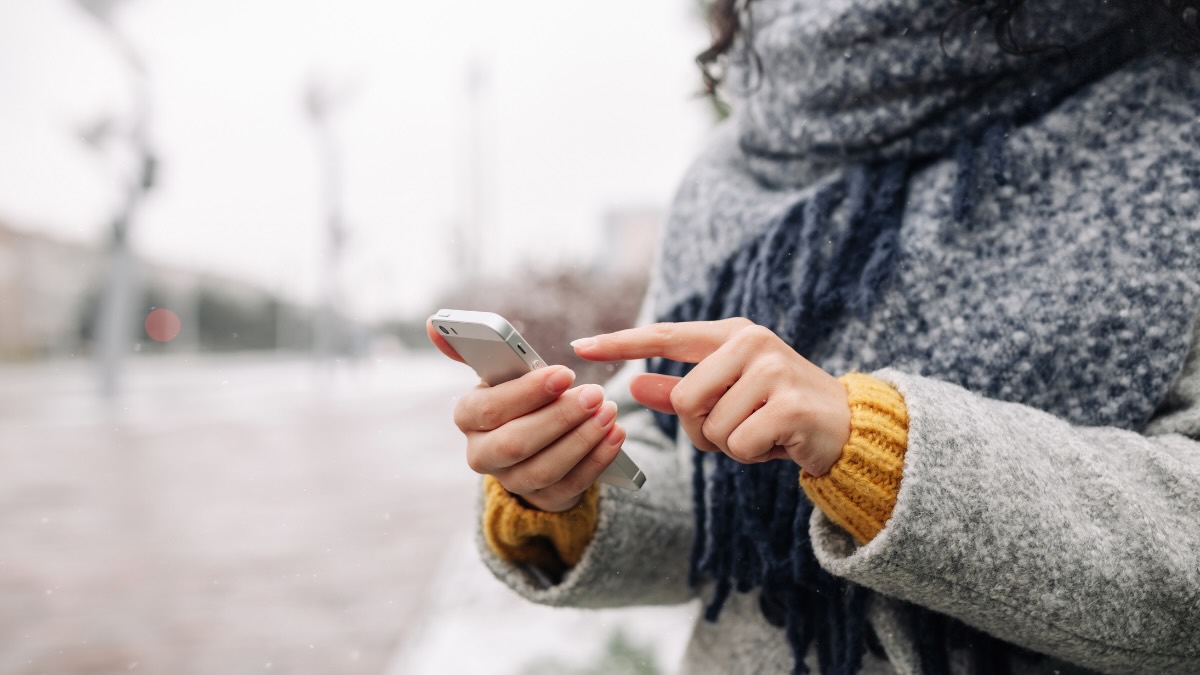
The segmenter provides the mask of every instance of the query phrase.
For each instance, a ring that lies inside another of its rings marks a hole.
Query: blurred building
[[[184,268],[142,261],[137,271],[139,296],[135,303],[136,330],[132,334],[150,350],[176,350],[307,349],[311,341],[311,308],[284,301],[265,290],[244,282]],[[97,246],[70,242],[0,224],[0,360],[16,360],[81,353],[89,350],[107,261],[104,250]],[[140,322],[153,307],[168,307],[180,316],[184,328],[179,337],[168,346],[153,344],[145,336]]]
[[[45,353],[65,353],[75,348],[79,342],[78,319],[84,309],[86,290],[94,284],[102,269],[102,259],[96,250],[82,245],[64,242],[42,235],[16,230],[0,222],[0,359],[27,358]]]

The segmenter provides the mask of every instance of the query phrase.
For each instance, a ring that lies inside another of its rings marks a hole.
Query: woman
[[[690,170],[674,204],[643,318],[664,323],[575,342],[584,359],[633,360],[614,384],[620,410],[593,387],[570,388],[572,373],[552,367],[462,398],[455,412],[473,470],[487,474],[482,554],[498,577],[535,602],[590,607],[703,600],[706,610],[684,658],[688,672],[1062,672],[1200,672],[1200,232],[1200,81],[1193,58],[1174,48],[1196,25],[1197,11],[1176,2],[1063,0],[958,3],[951,0],[756,1],[739,11],[717,4],[718,40],[707,60],[726,51],[726,82],[735,92],[734,116]],[[638,494],[591,486],[623,442],[650,479]]]

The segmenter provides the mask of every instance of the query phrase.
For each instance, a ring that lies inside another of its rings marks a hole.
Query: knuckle
[[[505,420],[501,408],[493,404],[483,404],[478,407],[476,411],[476,420],[478,425],[484,430],[492,430],[497,428],[502,425]]]
[[[487,467],[486,463],[482,461],[482,457],[478,452],[468,449],[466,460],[468,467],[474,472],[482,475],[487,473]]]
[[[816,413],[810,408],[804,404],[804,401],[797,400],[792,402],[793,404],[786,408],[789,412],[785,419],[786,423],[791,431],[791,438],[796,439],[807,439],[810,429],[812,429],[817,417]]]
[[[521,388],[523,389],[522,394],[527,400],[547,401],[552,400],[557,396],[547,388],[547,382],[550,377],[543,369],[537,369],[523,375],[519,380]]]
[[[553,475],[550,471],[543,467],[537,466],[531,466],[522,471],[520,483],[524,486],[526,492],[536,492],[556,483],[559,477]]]
[[[575,444],[582,448],[591,448],[598,440],[597,436],[600,430],[599,427],[593,424],[579,424],[571,432]]]
[[[584,470],[570,473],[564,480],[564,488],[574,495],[587,490],[596,479],[607,467],[610,462],[605,460],[605,454],[602,448],[595,448],[580,460]]]
[[[493,474],[493,476],[505,490],[515,495],[525,496],[530,492],[523,489],[519,482],[514,480],[511,472],[505,471],[499,471]]]
[[[723,435],[711,416],[705,418],[701,425],[700,430],[702,435],[711,442],[718,443],[722,440]]]
[[[587,430],[580,428],[586,425],[580,425],[573,429],[572,429],[568,436],[568,442],[572,449],[573,450],[586,446],[590,446]]]
[[[580,412],[578,403],[564,399],[558,401],[550,407],[553,415],[556,428],[564,430],[570,428],[578,423]]]
[[[757,375],[762,378],[768,381],[774,382],[787,375],[790,371],[789,365],[784,361],[776,356],[769,355],[763,357],[756,365]]]
[[[531,504],[535,498],[541,503],[557,501],[556,492],[556,488],[552,486],[546,488],[535,490],[528,490],[521,492],[517,492],[511,489],[508,491],[520,496]]]
[[[569,496],[573,496],[581,493],[589,487],[588,476],[592,475],[589,471],[586,476],[574,475],[569,475],[565,477],[554,486],[557,493],[564,497]]]
[[[683,426],[685,427],[685,432],[692,443],[699,450],[707,452],[719,452],[722,450],[710,442],[698,428],[691,427],[685,422]]]
[[[693,409],[694,402],[689,390],[686,379],[679,382],[672,390],[669,395],[670,403],[677,413],[687,414]]]
[[[737,333],[736,338],[743,342],[755,347],[760,347],[773,341],[776,336],[770,329],[760,325],[750,323],[741,328]]]
[[[474,393],[468,393],[459,399],[454,408],[453,413],[453,422],[462,432],[473,431],[471,422],[474,397]]]
[[[659,322],[649,326],[648,331],[651,341],[655,344],[660,346],[669,344],[675,340],[675,335],[674,324],[666,322]]]
[[[750,461],[759,454],[744,437],[735,435],[728,440],[728,455],[737,461],[745,463]]]
[[[740,317],[733,317],[727,320],[734,326],[740,329],[744,329],[757,325],[748,318],[739,316]]]
[[[610,449],[602,445],[597,445],[589,452],[585,456],[582,461],[598,473],[604,471],[615,458],[618,448],[614,447]]]
[[[518,440],[511,438],[499,437],[492,440],[490,454],[500,461],[498,462],[503,465],[511,465],[520,461],[525,458],[524,448]]]
[[[803,466],[808,466],[818,458],[815,452],[810,438],[805,434],[798,433],[793,435],[788,444],[788,452],[795,460]]]

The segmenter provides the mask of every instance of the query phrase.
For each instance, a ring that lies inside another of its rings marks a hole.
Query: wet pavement
[[[316,367],[302,359],[153,357],[134,362],[122,401],[108,405],[94,397],[91,364],[68,362],[0,370],[0,673],[211,673],[274,672],[297,673],[381,673],[402,636],[413,628],[428,582],[454,533],[469,527],[474,481],[462,462],[459,436],[449,422],[454,394],[472,383],[469,371],[432,357]]]
[[[223,674],[238,673],[517,673],[560,645],[577,659],[586,657],[622,626],[657,645],[653,659],[668,666],[677,656],[688,620],[686,609],[599,613],[573,612],[528,606],[486,575],[469,544],[476,482],[462,460],[462,439],[449,421],[455,395],[475,382],[469,371],[438,356],[424,355],[318,366],[298,356],[146,357],[132,362],[124,396],[115,404],[96,398],[91,363],[68,361],[0,368],[0,675],[124,673]],[[484,642],[470,638],[490,626],[501,626]]]

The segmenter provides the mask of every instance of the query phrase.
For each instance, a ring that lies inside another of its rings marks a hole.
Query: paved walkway
[[[461,459],[461,438],[449,422],[454,396],[475,381],[470,372],[435,355],[316,368],[302,359],[247,357],[149,357],[133,362],[126,394],[115,406],[96,400],[90,363],[68,362],[0,368],[0,675],[44,673],[58,675],[138,672],[207,675],[247,673],[518,673],[548,654],[541,644],[566,644],[569,658],[590,658],[619,625],[659,645],[654,660],[667,665],[676,658],[688,620],[684,609],[588,614],[529,607],[487,577],[468,544],[476,482]],[[516,625],[538,638],[527,645],[513,636]],[[507,639],[503,653],[487,646]]]
[[[473,481],[462,462],[458,435],[449,422],[454,393],[473,382],[469,372],[439,358],[357,364],[319,374],[304,360],[259,361],[243,357],[191,359],[147,358],[133,364],[128,395],[117,405],[103,406],[93,397],[89,363],[65,363],[0,370],[0,673],[250,673],[381,673],[401,636],[412,627],[427,584],[454,533],[469,526]]]
[[[445,566],[435,578],[424,611],[428,611],[429,619],[404,636],[387,675],[442,675],[450,673],[501,675],[639,675],[675,672],[699,606],[587,610],[542,607],[528,603],[497,582],[475,555],[473,538],[463,532],[444,558]],[[613,641],[622,641],[624,659],[614,658]]]

